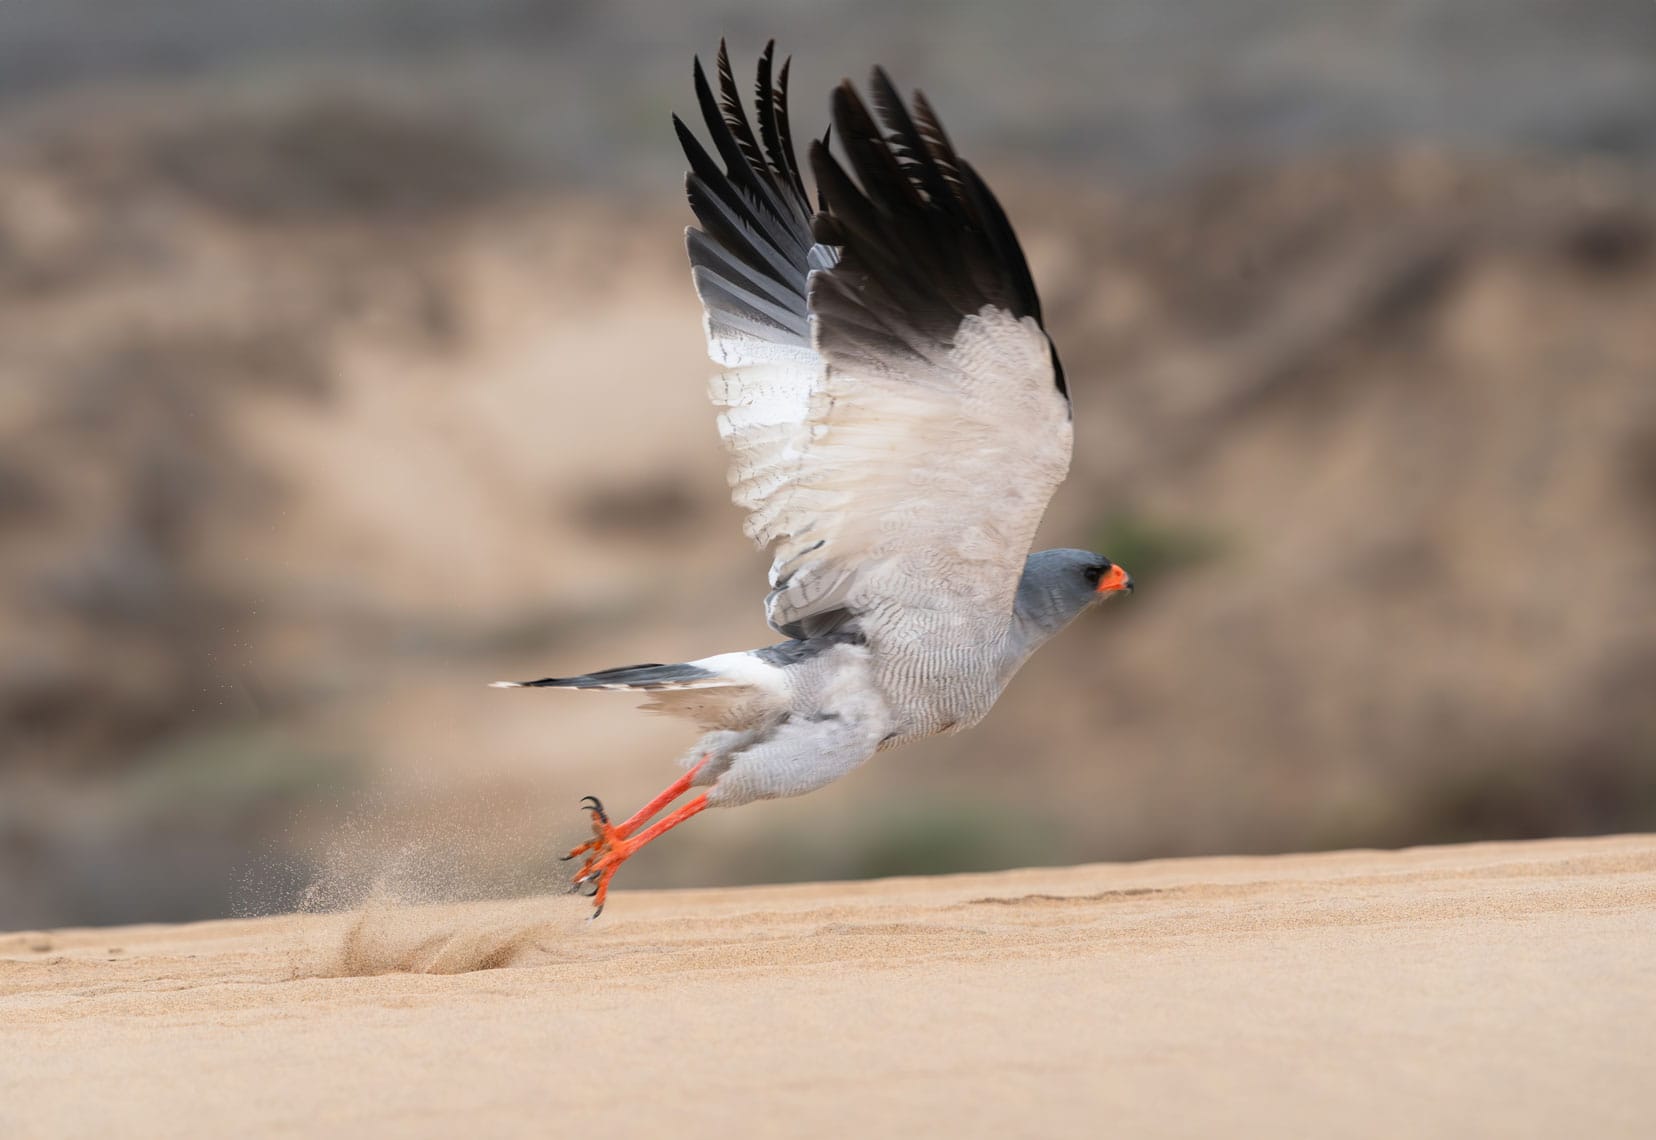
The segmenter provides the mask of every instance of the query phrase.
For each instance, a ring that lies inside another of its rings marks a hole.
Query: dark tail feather
[[[683,687],[706,682],[719,676],[711,671],[689,664],[643,664],[600,671],[588,674],[564,678],[549,677],[536,680],[492,683],[494,687],[560,687],[582,689],[650,690]]]

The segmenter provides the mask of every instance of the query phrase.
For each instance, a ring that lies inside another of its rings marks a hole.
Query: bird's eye
[[[1096,587],[1104,570],[1104,567],[1098,566],[1090,566],[1085,570],[1084,575],[1089,584]]]

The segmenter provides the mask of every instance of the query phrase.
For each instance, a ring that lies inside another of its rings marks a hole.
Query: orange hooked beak
[[[1133,581],[1129,574],[1119,565],[1113,565],[1101,577],[1096,588],[1096,593],[1102,596],[1122,592],[1131,592],[1134,587]]]

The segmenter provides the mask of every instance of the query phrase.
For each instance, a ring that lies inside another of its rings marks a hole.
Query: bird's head
[[[1091,606],[1133,590],[1133,580],[1125,570],[1100,554],[1074,549],[1055,549],[1036,552],[1028,557],[1016,597],[1015,612],[1019,619],[1043,636],[1050,636]]]

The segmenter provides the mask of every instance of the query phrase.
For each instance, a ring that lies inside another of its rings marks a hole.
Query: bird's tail
[[[559,687],[579,689],[654,691],[707,688],[729,685],[730,680],[713,671],[688,663],[673,664],[645,664],[616,668],[570,677],[549,677],[536,680],[494,682],[492,687]]]

